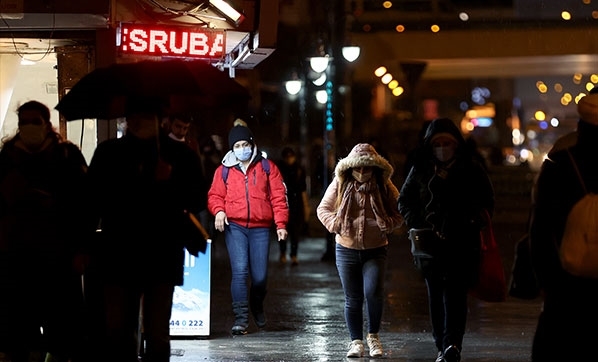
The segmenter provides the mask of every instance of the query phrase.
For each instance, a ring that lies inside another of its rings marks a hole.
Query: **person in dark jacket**
[[[85,342],[82,323],[83,295],[81,280],[84,264],[84,214],[87,164],[79,148],[63,138],[54,130],[50,121],[50,111],[47,106],[37,101],[28,101],[18,108],[18,131],[15,136],[5,141],[0,152],[0,287],[4,295],[0,300],[0,352],[7,354],[12,362],[26,362],[36,355],[43,360],[47,351],[47,360],[60,362],[73,361],[83,361],[80,348]]]
[[[288,241],[290,241],[290,250],[289,255],[293,266],[298,265],[298,261],[297,257],[298,251],[299,241],[306,228],[310,212],[309,203],[307,193],[306,174],[305,170],[298,161],[295,151],[289,147],[285,147],[281,153],[281,160],[278,164],[279,168],[284,180],[287,192],[287,196],[289,207],[289,221],[287,228],[289,235],[289,240],[283,240],[279,241],[280,258],[279,259],[281,263],[286,263],[287,259],[286,254]]]
[[[432,121],[426,131],[422,148],[417,152],[417,156],[401,189],[398,206],[409,229],[433,229],[437,246],[433,257],[422,266],[422,270],[428,290],[429,306],[434,341],[438,351],[437,361],[456,362],[460,361],[463,339],[466,327],[468,290],[474,285],[477,280],[480,257],[480,231],[483,226],[483,214],[487,211],[491,216],[494,206],[494,191],[489,178],[482,165],[478,163],[467,149],[464,139],[456,125],[449,118],[440,118]]]
[[[532,210],[531,224],[529,233],[532,261],[544,299],[532,346],[532,362],[540,362],[561,360],[574,361],[590,361],[596,358],[595,342],[598,337],[596,326],[598,319],[598,309],[595,304],[598,299],[598,279],[576,277],[563,270],[560,262],[558,250],[564,231],[568,213],[576,202],[584,196],[584,191],[570,158],[573,156],[588,192],[598,193],[598,151],[596,144],[598,137],[598,94],[591,94],[582,98],[578,103],[578,111],[580,118],[577,125],[577,142],[572,146],[553,150],[543,164],[535,186],[535,203]]]
[[[96,349],[90,354],[102,361],[136,361],[138,357],[137,335],[140,329],[140,303],[142,307],[143,333],[145,341],[144,360],[155,362],[168,362],[170,357],[170,338],[169,327],[174,287],[183,284],[185,247],[189,245],[185,212],[196,213],[206,206],[206,192],[198,157],[187,145],[159,135],[158,111],[153,103],[133,98],[127,102],[127,133],[121,138],[108,140],[99,144],[90,163],[88,174],[92,188],[92,210],[95,222],[102,231],[90,250],[90,263],[86,288],[90,302],[96,312],[98,333]]]
[[[264,157],[257,147],[251,131],[244,122],[238,120],[230,131],[228,137],[230,150],[224,157],[220,166],[216,170],[208,195],[208,209],[215,217],[215,228],[224,234],[232,271],[231,289],[232,299],[232,307],[235,318],[231,333],[235,335],[247,334],[249,308],[258,328],[263,328],[266,324],[263,302],[267,292],[267,282],[270,236],[270,228],[275,224],[278,241],[287,239],[288,234],[286,228],[289,216],[289,212],[283,178],[277,166],[270,160],[265,160],[269,165],[269,174],[264,168],[262,161]],[[223,174],[225,168],[229,171],[225,182]],[[251,285],[248,293],[248,278]]]

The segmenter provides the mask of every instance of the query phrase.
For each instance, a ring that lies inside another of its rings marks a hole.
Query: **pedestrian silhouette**
[[[375,358],[383,356],[383,349],[379,336],[384,300],[384,285],[389,234],[402,225],[403,219],[396,207],[399,192],[390,179],[394,170],[389,162],[377,153],[373,146],[365,143],[356,145],[347,156],[339,161],[336,165],[333,178],[317,208],[317,216],[328,231],[336,235],[336,263],[345,297],[344,314],[351,341],[346,357],[364,357],[364,328],[363,311],[365,302],[367,314],[367,334],[366,339],[370,356]]]
[[[93,217],[101,232],[91,248],[89,270],[86,276],[86,292],[95,316],[93,328],[97,333],[94,347],[89,356],[100,361],[137,361],[139,348],[135,339],[139,332],[143,329],[144,345],[141,349],[148,361],[167,362],[170,357],[170,338],[169,327],[174,287],[183,284],[185,247],[193,251],[187,225],[188,219],[185,212],[196,213],[205,206],[205,191],[198,156],[185,144],[160,135],[158,129],[159,109],[153,102],[132,98],[127,101],[127,132],[122,138],[108,140],[99,144],[90,163],[88,174],[90,179]]]
[[[297,160],[297,156],[294,150],[289,147],[285,147],[281,153],[281,160],[277,164],[283,177],[286,186],[289,209],[289,223],[287,224],[288,240],[280,240],[279,245],[280,255],[279,259],[281,263],[285,263],[287,259],[286,254],[288,241],[290,241],[290,256],[292,265],[298,265],[297,253],[300,239],[305,234],[310,211],[308,198],[307,194],[306,173],[304,169]]]
[[[87,164],[81,152],[77,146],[65,140],[54,130],[50,121],[50,112],[47,106],[37,101],[28,101],[18,108],[18,133],[4,142],[0,155],[0,286],[4,294],[0,301],[0,350],[13,362],[25,362],[37,358],[61,362],[72,361],[82,361],[82,346],[86,343],[83,318],[83,295],[81,277],[84,267],[85,197]]]
[[[401,190],[398,205],[412,236],[416,230],[431,230],[423,237],[430,240],[423,240],[431,247],[427,250],[432,257],[416,257],[415,261],[421,271],[427,285],[430,317],[434,342],[438,351],[436,362],[456,362],[460,361],[467,316],[467,300],[469,288],[473,286],[477,280],[480,258],[480,231],[483,226],[483,214],[485,210],[492,214],[494,206],[494,194],[492,186],[484,167],[476,161],[466,146],[465,141],[456,125],[448,118],[434,119],[427,128],[421,148],[417,150],[416,157]],[[413,237],[414,245],[417,238]]]
[[[598,335],[593,323],[598,321],[598,310],[594,302],[598,296],[598,279],[574,276],[564,271],[560,262],[558,249],[563,235],[568,214],[574,204],[582,198],[585,194],[570,157],[573,157],[588,192],[598,193],[598,158],[595,145],[598,139],[598,94],[591,94],[580,99],[577,108],[580,117],[577,126],[577,141],[573,146],[552,150],[549,158],[544,161],[535,185],[535,198],[529,235],[530,239],[531,257],[543,297],[543,305],[538,321],[532,347],[532,362],[539,362],[559,360],[579,361],[595,359],[595,348],[593,344]]]

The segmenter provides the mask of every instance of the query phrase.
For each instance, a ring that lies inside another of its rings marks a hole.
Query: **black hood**
[[[458,148],[462,148],[465,143],[464,138],[459,130],[455,124],[451,119],[447,118],[439,118],[432,121],[429,125],[425,134],[424,139],[424,147],[430,147],[430,142],[433,136],[440,133],[448,133],[456,139],[458,143]]]

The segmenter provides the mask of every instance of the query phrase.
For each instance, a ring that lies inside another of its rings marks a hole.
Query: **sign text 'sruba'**
[[[225,32],[216,30],[199,28],[179,27],[170,27],[161,25],[135,24],[122,23],[120,27],[120,36],[117,43],[120,52],[126,54],[136,54],[140,55],[184,57],[205,58],[219,58],[224,57],[226,48],[225,39]]]

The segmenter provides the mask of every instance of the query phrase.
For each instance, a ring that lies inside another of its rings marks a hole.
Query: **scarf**
[[[354,192],[363,193],[365,197],[369,197],[370,203],[378,226],[382,232],[387,232],[389,223],[387,221],[388,216],[383,203],[380,191],[373,178],[370,181],[360,184],[355,181],[350,181],[343,193],[341,201],[337,211],[337,217],[335,223],[335,229],[341,231],[341,234],[346,234],[346,231],[351,229],[352,221],[349,214],[353,202],[355,198]]]

